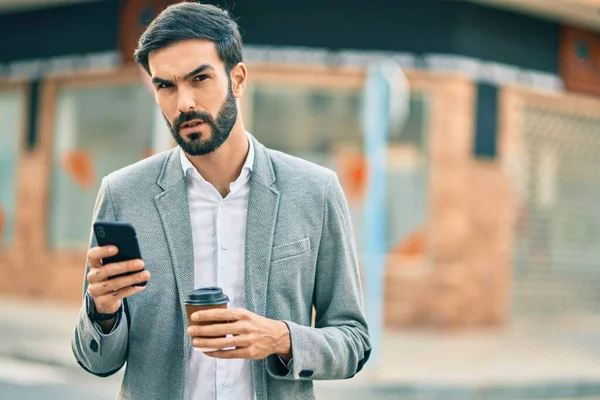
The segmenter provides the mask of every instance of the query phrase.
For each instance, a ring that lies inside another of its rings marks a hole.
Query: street
[[[54,400],[84,399],[89,400],[110,400],[116,397],[122,376],[121,372],[109,378],[97,378],[82,370],[66,367],[48,365],[5,357],[0,357],[0,400],[31,400],[35,399]],[[537,400],[542,399],[565,400],[600,400],[598,386],[585,393],[581,391],[577,394],[561,395],[561,388],[554,391],[550,390],[545,394],[532,392],[520,394],[501,390],[480,390],[416,387],[367,389],[342,381],[335,382],[315,382],[316,398],[328,400],[356,400],[370,398],[377,400],[389,400],[393,399],[412,400],[480,400],[486,399],[501,400]]]
[[[69,400],[73,399],[98,400],[110,400],[116,398],[122,377],[122,372],[107,378],[96,377],[80,369],[61,366],[55,366],[29,361],[0,356],[0,400],[31,400],[35,399],[54,400]],[[348,397],[348,393],[339,393],[339,386],[330,391],[325,387],[319,387],[317,391],[318,398],[335,400],[340,399],[350,400],[354,397]]]
[[[51,366],[33,362],[14,359],[10,358],[0,357],[0,400],[26,400],[37,399],[60,400],[80,399],[99,400],[114,399],[118,390],[121,377],[120,375],[107,378],[97,378],[81,370],[56,366]]]
[[[512,328],[499,331],[464,332],[459,334],[429,332],[389,331],[384,334],[382,346],[385,350],[379,367],[375,370],[372,362],[354,379],[314,383],[318,400],[356,400],[368,398],[378,400],[525,400],[544,399],[563,400],[572,399],[585,400],[600,400],[600,318],[583,318],[538,326],[523,322],[514,324]],[[79,311],[79,306],[66,306],[47,302],[0,299],[0,400],[43,399],[73,399],[110,400],[116,398],[122,377],[122,371],[109,378],[100,378],[87,373],[77,365],[72,354],[70,342]],[[39,332],[44,332],[42,340]]]

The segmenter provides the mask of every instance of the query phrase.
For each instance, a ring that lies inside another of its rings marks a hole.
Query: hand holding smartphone
[[[120,307],[123,299],[143,290],[150,277],[150,273],[144,269],[144,264],[142,260],[135,230],[131,224],[112,221],[95,221],[94,226],[94,234],[99,245],[88,250],[88,257],[89,272],[87,276],[88,286],[88,293],[93,297],[97,313],[108,314],[115,313]]]
[[[118,248],[118,252],[116,255],[107,257],[102,259],[103,265],[133,260],[142,259],[136,232],[133,226],[129,223],[113,221],[103,221],[99,220],[94,223],[94,230],[96,239],[99,246],[114,246]],[[110,279],[133,274],[130,272],[126,272],[122,274],[109,277]],[[145,286],[147,282],[139,282],[135,286]]]

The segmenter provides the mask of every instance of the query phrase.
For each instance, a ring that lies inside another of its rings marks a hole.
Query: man
[[[136,229],[143,259],[104,265],[100,260],[116,253],[118,249],[97,246],[92,234],[84,286],[85,299],[71,346],[81,367],[98,376],[110,376],[127,363],[119,399],[314,399],[312,379],[348,379],[360,371],[370,354],[370,343],[364,314],[354,240],[346,202],[335,173],[318,166],[264,147],[245,130],[238,104],[247,83],[247,70],[242,58],[242,42],[238,27],[225,11],[213,6],[194,3],[182,3],[168,7],[150,25],[140,39],[135,58],[151,77],[157,102],[179,146],[108,175],[103,179],[92,218],[130,222]],[[219,285],[231,300],[228,310],[207,310],[194,313],[193,319],[209,324],[189,327],[183,302],[192,289]],[[193,347],[222,349],[206,353],[193,351]],[[136,272],[130,276],[108,279],[124,272]],[[310,327],[313,308],[315,313],[315,327]],[[148,280],[146,288],[134,285]]]

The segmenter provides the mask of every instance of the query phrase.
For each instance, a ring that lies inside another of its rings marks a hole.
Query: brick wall
[[[462,77],[422,76],[412,86],[429,93],[432,101],[429,138],[430,176],[429,222],[426,230],[413,240],[420,241],[421,251],[410,255],[400,252],[391,256],[388,261],[386,277],[386,299],[385,320],[388,327],[424,326],[450,328],[501,325],[508,320],[508,288],[512,249],[512,222],[514,218],[514,196],[509,179],[496,162],[475,160],[472,155],[475,90],[474,83]]]
[[[75,303],[80,301],[85,253],[71,252],[55,252],[48,249],[47,232],[50,176],[51,170],[52,138],[52,113],[42,111],[41,116],[38,143],[32,152],[21,148],[18,167],[18,176],[16,192],[17,200],[16,229],[12,244],[9,249],[0,252],[0,294],[14,297],[35,297]],[[43,88],[41,107],[47,110],[53,108],[54,96],[54,85],[50,83]]]

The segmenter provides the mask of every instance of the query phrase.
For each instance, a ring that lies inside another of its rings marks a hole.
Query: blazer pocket
[[[273,247],[272,251],[271,262],[273,262],[295,256],[301,255],[310,251],[310,237],[305,238],[291,243],[280,245]]]

